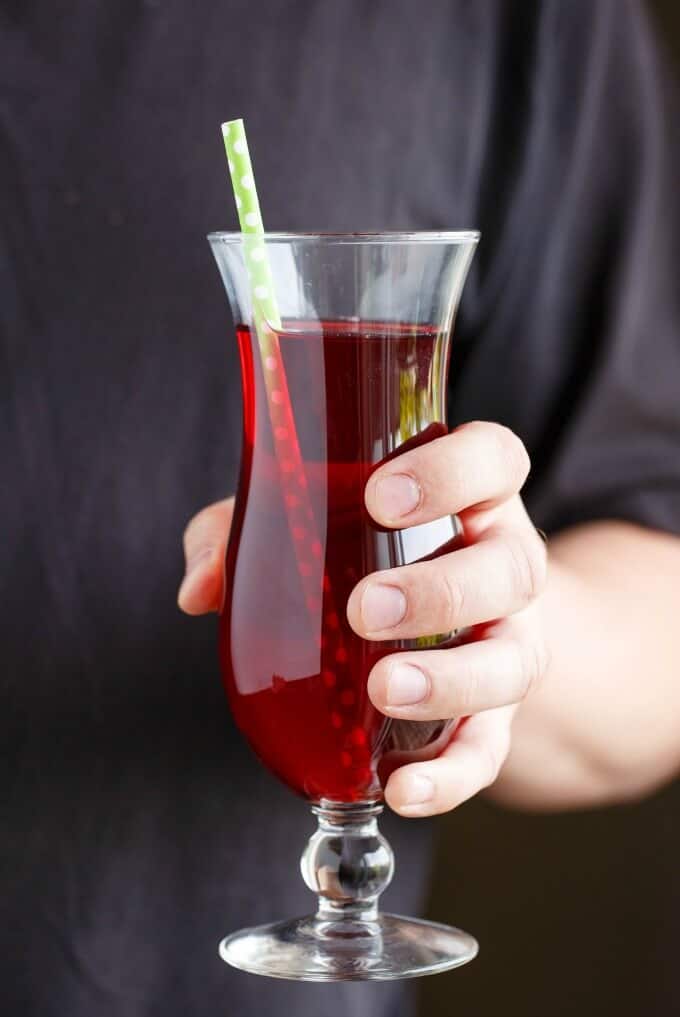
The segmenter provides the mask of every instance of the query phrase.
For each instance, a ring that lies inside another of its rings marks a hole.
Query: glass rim
[[[215,231],[207,234],[207,239],[212,243],[223,243],[228,244],[239,243],[246,239],[261,239],[267,242],[324,242],[341,244],[404,243],[447,243],[452,244],[477,243],[481,235],[478,230],[456,230],[452,231],[393,231],[371,232],[282,232],[246,233],[239,231]]]

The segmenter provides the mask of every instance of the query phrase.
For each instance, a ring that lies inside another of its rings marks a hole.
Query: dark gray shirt
[[[246,751],[229,718],[217,674],[214,621],[182,618],[175,607],[182,527],[192,511],[234,489],[240,430],[238,367],[227,305],[203,234],[235,223],[218,124],[237,115],[246,119],[266,225],[271,229],[480,228],[484,235],[467,284],[452,351],[451,423],[474,417],[503,421],[524,438],[535,464],[526,495],[537,525],[553,530],[589,519],[616,517],[680,532],[680,378],[677,167],[660,69],[638,8],[622,0],[461,0],[421,3],[208,0],[191,5],[181,0],[5,0],[0,11],[0,561],[1,612],[0,1012],[7,1017],[162,1017],[383,1015],[407,1012],[399,986],[312,986],[277,983],[232,972],[216,957],[217,940],[237,926],[301,913],[313,903],[298,877],[297,859],[312,825],[307,813]],[[397,877],[386,903],[395,911],[417,912],[427,875],[427,825],[387,823],[397,854]]]

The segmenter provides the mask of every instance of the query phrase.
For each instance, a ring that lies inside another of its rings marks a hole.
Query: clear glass
[[[400,452],[446,433],[445,399],[452,325],[478,234],[471,232],[320,235],[269,234],[257,241],[237,234],[213,233],[209,238],[231,305],[240,350],[244,411],[241,474],[226,564],[225,602],[220,617],[220,651],[225,687],[236,722],[265,766],[311,803],[319,824],[302,857],[302,877],[319,898],[315,915],[237,932],[223,941],[219,952],[228,963],[251,972],[305,980],[383,979],[412,977],[452,968],[474,957],[478,944],[467,934],[446,926],[378,913],[377,901],[393,874],[393,853],[377,828],[384,783],[395,766],[436,755],[452,735],[453,721],[423,723],[390,720],[374,709],[366,693],[367,676],[378,658],[396,650],[452,645],[465,635],[447,632],[407,641],[362,641],[349,627],[344,609],[356,581],[371,572],[434,557],[461,545],[464,536],[455,516],[401,531],[376,527],[364,508],[364,484],[376,466]],[[270,268],[263,278],[263,250]]]

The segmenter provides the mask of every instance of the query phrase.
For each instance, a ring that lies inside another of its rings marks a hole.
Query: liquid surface
[[[454,548],[461,541],[454,521],[448,518],[406,531],[386,531],[374,525],[363,505],[365,481],[377,464],[411,446],[444,434],[444,394],[448,341],[433,329],[406,325],[300,324],[279,334],[277,358],[262,358],[257,340],[246,327],[237,328],[244,385],[244,437],[240,485],[226,566],[226,597],[220,625],[223,678],[236,722],[262,761],[292,789],[312,800],[354,801],[378,798],[387,772],[399,763],[436,754],[450,734],[447,724],[389,721],[372,706],[366,692],[367,676],[378,658],[397,649],[452,642],[450,633],[424,641],[379,643],[362,640],[351,631],[345,613],[348,597],[358,580],[372,571],[412,562]]]

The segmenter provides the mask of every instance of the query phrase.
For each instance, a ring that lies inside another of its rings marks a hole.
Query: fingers
[[[451,810],[493,783],[496,779],[509,751],[511,722],[515,707],[503,707],[468,718],[459,726],[450,745],[438,758],[428,762],[409,764],[398,769],[390,776],[385,789],[385,797],[388,804],[394,811],[405,817],[420,817],[438,814]]]
[[[434,440],[394,458],[372,474],[366,485],[365,498],[367,509],[376,521],[385,526],[404,527],[423,523],[476,506],[488,508],[505,501],[520,490],[529,472],[530,464],[528,455],[520,439],[507,428],[495,423],[473,422],[460,427],[447,436]]]
[[[450,554],[368,576],[352,591],[346,611],[355,633],[369,640],[410,639],[493,622],[484,639],[449,649],[396,654],[377,662],[369,678],[368,692],[375,706],[389,716],[414,720],[466,716],[447,750],[436,760],[403,766],[392,773],[384,790],[388,804],[404,816],[426,816],[450,810],[494,781],[508,752],[512,717],[516,706],[547,669],[547,657],[533,603],[546,582],[546,551],[532,526],[518,495],[530,470],[529,458],[521,440],[504,426],[474,421],[448,435],[401,454],[375,471],[366,485],[365,498],[368,511],[380,525],[400,529],[420,525],[453,513],[462,517],[468,546]]]
[[[178,594],[178,606],[187,614],[198,615],[219,610],[222,601],[224,557],[233,513],[234,499],[230,498],[208,506],[191,519],[185,531],[183,540],[186,565],[185,575]]]
[[[355,587],[348,601],[347,614],[351,626],[358,635],[371,640],[413,638],[445,632],[505,617],[526,607],[542,590],[546,575],[546,554],[544,544],[531,527],[520,529],[490,528],[478,543],[432,560],[372,574]]]
[[[368,679],[368,693],[375,707],[390,717],[419,721],[465,716],[521,701],[540,680],[547,669],[548,657],[535,610],[529,610],[493,626],[485,639],[448,649],[396,654],[382,659],[375,665]]]

